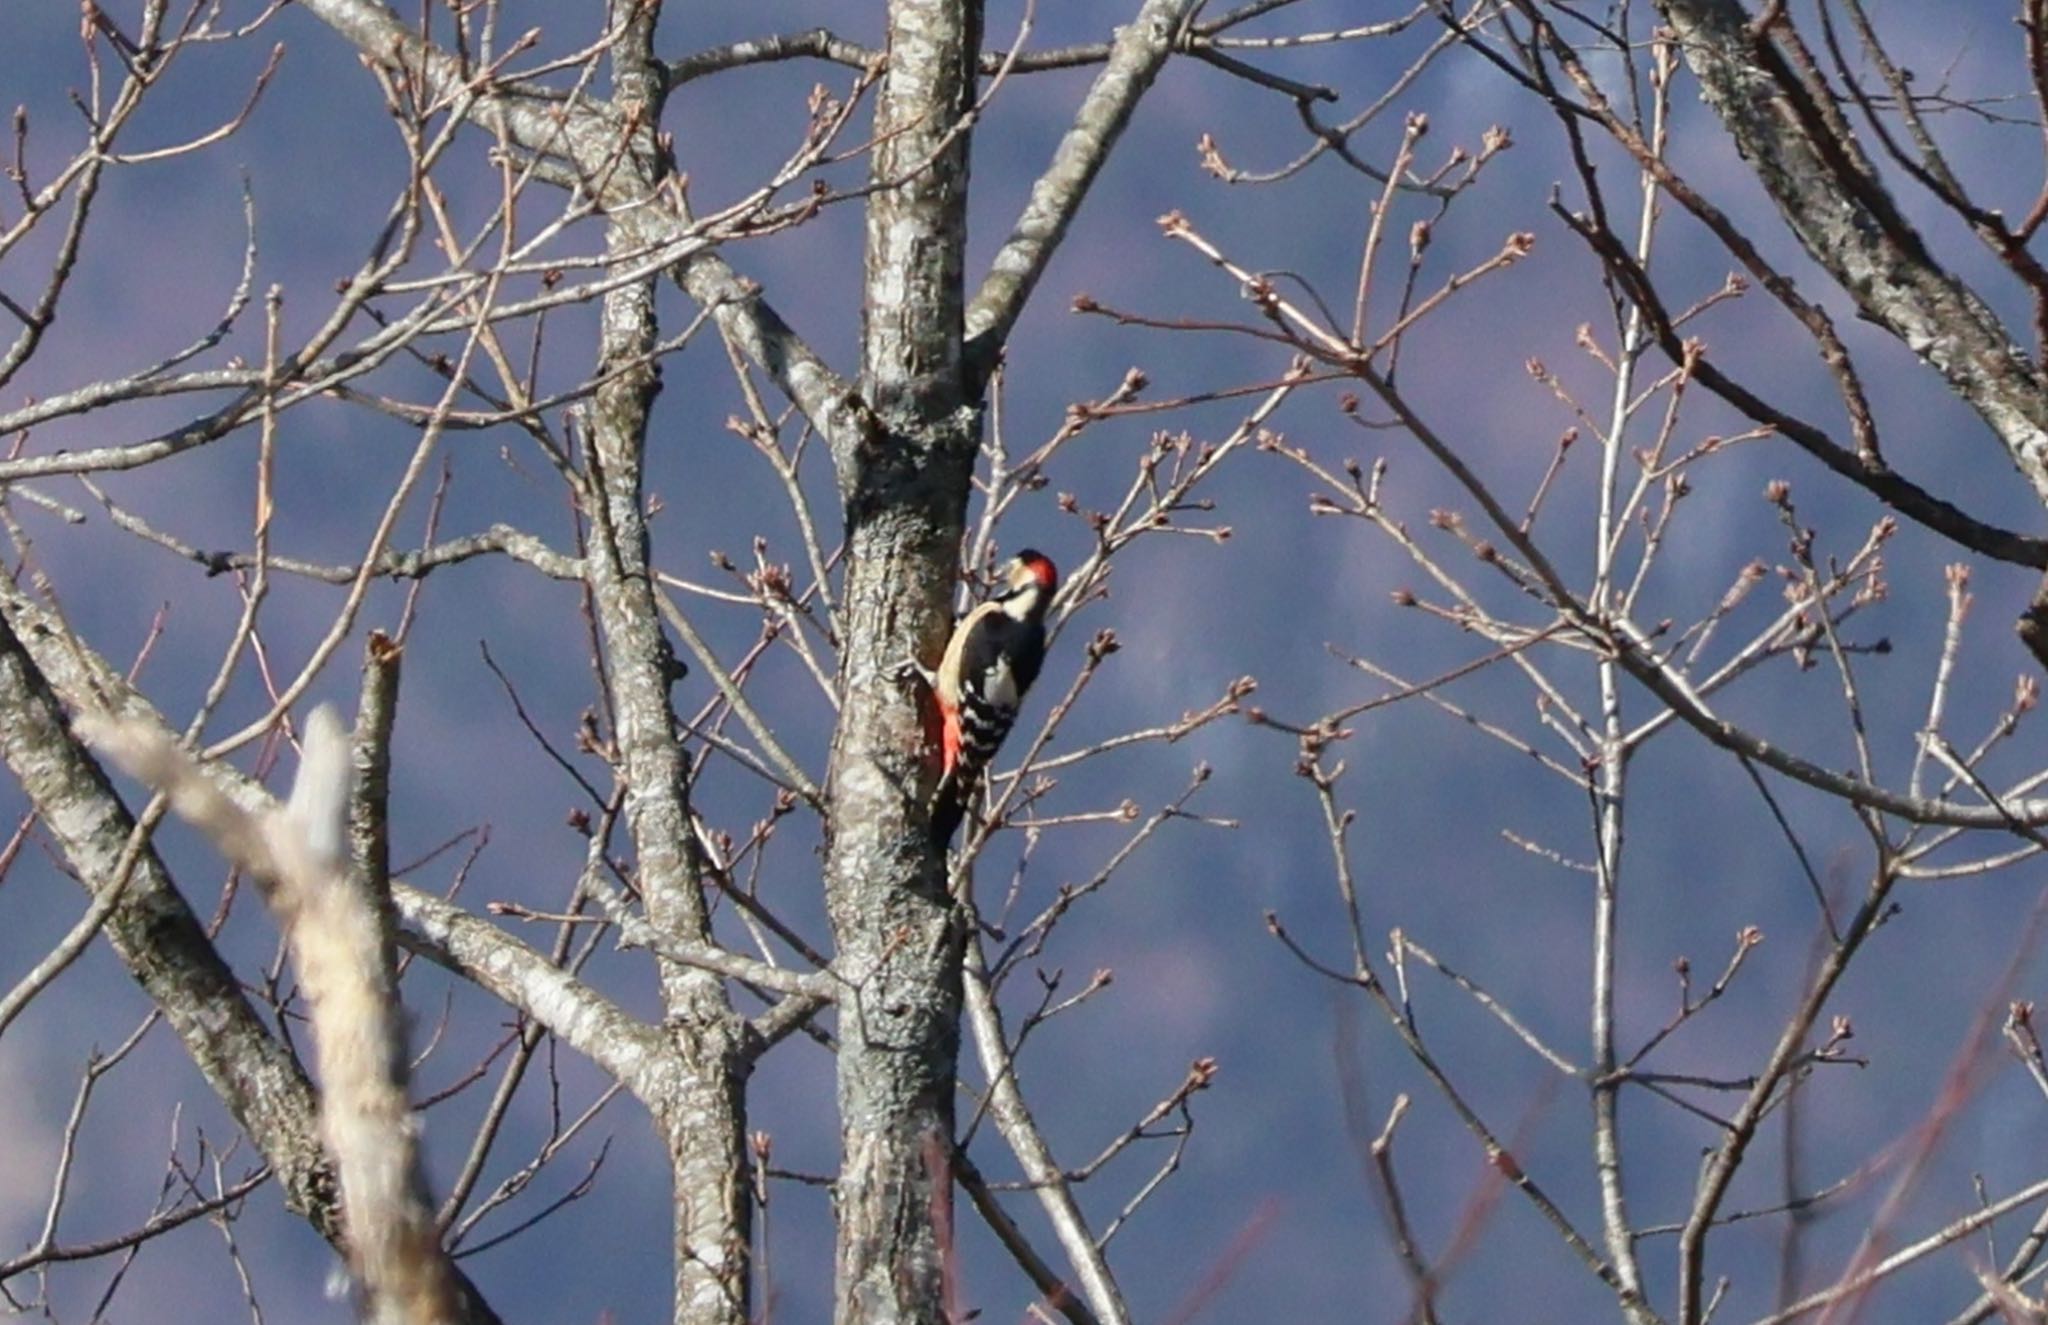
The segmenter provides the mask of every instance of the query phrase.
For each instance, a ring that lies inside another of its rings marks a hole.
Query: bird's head
[[[1008,593],[1034,591],[1049,597],[1057,588],[1059,581],[1057,568],[1048,557],[1034,549],[1026,548],[1017,553],[1003,568],[1002,579],[1004,590]]]
[[[1049,607],[1058,585],[1058,572],[1051,560],[1035,550],[1023,549],[1000,568],[991,598],[1008,615],[1019,620],[1040,619]]]

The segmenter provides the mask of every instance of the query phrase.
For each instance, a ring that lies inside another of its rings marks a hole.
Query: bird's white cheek
[[[1006,663],[995,668],[989,692],[989,698],[996,706],[1004,708],[1014,708],[1018,705],[1020,697],[1013,673]]]

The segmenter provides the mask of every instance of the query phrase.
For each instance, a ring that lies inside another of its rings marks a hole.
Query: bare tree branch
[[[1010,332],[1141,99],[1169,58],[1195,5],[1194,0],[1145,0],[1138,14],[1116,34],[1105,69],[1096,78],[1046,170],[1033,185],[1030,201],[1018,218],[966,312],[968,351],[976,379],[984,379],[993,367]]]
[[[1659,0],[1659,8],[1677,34],[1682,54],[1715,109],[1809,253],[1856,299],[1861,310],[1934,367],[1995,432],[2039,500],[2048,505],[2048,390],[1997,317],[1979,296],[1939,263],[1850,142],[1836,136],[1769,33],[1754,32],[1736,0]]]

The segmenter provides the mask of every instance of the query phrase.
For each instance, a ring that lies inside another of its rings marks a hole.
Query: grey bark
[[[642,488],[648,407],[659,385],[653,367],[625,371],[599,391],[592,408],[586,506],[592,525],[585,565],[604,645],[611,712],[627,794],[626,819],[633,841],[638,886],[655,930],[703,943],[711,938],[686,790],[687,763],[668,698],[679,669],[662,629],[650,576]],[[747,1219],[744,1144],[744,1077],[739,1025],[717,975],[664,960],[659,964],[667,1024],[680,1060],[649,1102],[669,1150],[674,1190],[675,1320],[693,1325],[745,1322],[748,1318]],[[601,370],[642,355],[654,339],[653,281],[642,281],[610,293],[603,304]]]
[[[395,722],[401,667],[401,648],[381,632],[373,632],[367,646],[351,753],[353,769],[349,827],[350,885],[378,917],[381,945],[381,970],[390,996],[396,998],[397,918],[391,895],[388,820],[391,739]]]
[[[658,334],[653,278],[615,288],[602,301],[598,373],[606,379],[593,399],[583,505],[591,526],[585,571],[604,645],[609,705],[626,792],[625,816],[633,842],[638,887],[654,929],[702,944],[712,939],[687,791],[688,764],[668,696],[680,671],[662,626],[650,572],[643,490],[649,411],[660,386],[658,367],[648,359]],[[744,1325],[750,1315],[749,1231],[750,1191],[746,1176],[743,1030],[718,975],[658,959],[667,1028],[675,1049],[659,1087],[646,1098],[668,1151],[673,1188],[673,1317],[679,1325]],[[660,11],[658,0],[617,0],[611,11],[621,33],[612,51],[615,114],[628,126],[633,178],[646,181],[648,203],[666,170],[653,130],[660,118],[662,81],[649,48]],[[630,253],[640,242],[616,221],[608,233],[613,253]]]
[[[672,266],[668,274],[701,304],[714,307],[721,328],[827,436],[839,435],[852,394],[849,384],[832,371],[763,298],[757,286],[741,277],[711,247],[692,250]],[[489,84],[476,88],[469,114],[488,129],[501,130],[523,150],[566,161],[577,178],[603,182],[599,199],[608,206],[644,200],[656,184],[642,169],[644,155],[612,168],[623,123],[611,108],[585,102],[572,107]],[[354,45],[363,56],[391,72],[424,77],[433,96],[444,97],[469,84],[454,57],[423,40],[417,31],[379,0],[300,0],[300,5]],[[621,217],[642,244],[675,242],[688,236],[687,220],[667,207],[637,206]]]
[[[542,953],[449,902],[400,883],[392,883],[393,905],[406,927],[401,937],[407,947],[450,968],[532,1018],[644,1098],[653,1094],[669,1048],[661,1033],[631,1017]],[[52,617],[0,580],[0,623],[10,627],[29,674],[69,707],[104,706],[118,717],[170,731],[159,713],[85,645],[59,634]],[[265,812],[276,804],[265,787],[224,762],[207,766],[224,793],[249,812]],[[166,902],[192,917],[181,896],[166,882]],[[0,715],[35,716],[32,708],[16,705]],[[98,765],[80,750],[79,756],[98,778]],[[0,703],[14,704],[11,685],[0,696]],[[294,1073],[300,1072],[295,1059],[285,1058]]]
[[[315,1092],[298,1061],[268,1031],[150,846],[140,851],[105,928],[110,943],[142,990],[160,1009],[207,1081],[277,1176],[287,1207],[306,1218],[339,1251],[346,1234],[333,1169],[319,1141]],[[0,600],[0,754],[18,778],[75,875],[94,894],[114,885],[135,822],[98,764],[71,736],[63,708],[23,637],[28,634],[60,652],[71,647],[18,611],[19,599]],[[470,1282],[458,1276],[465,1319],[473,1325],[495,1325],[499,1318]]]
[[[963,119],[973,104],[982,12],[976,0],[895,0],[889,11],[890,66],[878,92],[872,179],[890,184],[872,198],[867,213],[862,385],[877,425],[855,440],[852,467],[842,471],[850,559],[843,601],[842,710],[833,752],[826,887],[843,982],[838,1088],[843,1154],[838,1190],[837,1318],[841,1325],[887,1325],[948,1320],[952,1136],[964,931],[925,812],[932,783],[919,695],[894,679],[905,658],[936,659],[948,627],[950,594],[981,415],[963,373],[963,274],[968,138]]]
[[[1034,184],[1030,199],[995,258],[966,314],[970,357],[977,382],[985,379],[1090,188],[1134,114],[1137,105],[1170,56],[1197,0],[1145,0],[1138,14],[1116,34],[1104,69],[1098,74],[1046,171]]]
[[[2048,383],[2044,383],[1998,318],[1977,294],[1937,263],[1880,181],[1841,120],[1815,101],[1769,36],[1752,32],[1749,15],[1736,0],[1657,0],[1657,7],[1678,37],[1683,55],[1711,106],[1807,251],[1857,302],[1860,309],[1933,367],[1992,429],[2040,502],[2048,506]]]
[[[895,680],[905,658],[936,659],[946,632],[969,480],[981,432],[981,381],[1137,101],[1170,51],[1190,0],[1149,0],[1124,33],[986,285],[972,363],[966,348],[964,277],[968,150],[982,22],[979,0],[893,0],[888,15],[888,65],[876,95],[859,390],[832,372],[710,246],[677,250],[670,273],[829,441],[844,504],[847,568],[842,601],[841,708],[828,783],[825,883],[842,989],[838,1089],[844,1154],[838,1194],[837,1318],[844,1323],[949,1319],[951,1163],[965,922],[925,819],[932,783],[921,697]],[[409,943],[452,963],[541,1020],[634,1081],[669,1142],[677,1187],[677,1320],[744,1319],[746,1311],[742,1034],[716,978],[671,962],[662,967],[669,1054],[637,1042],[631,1020],[485,923],[398,888]],[[657,373],[645,368],[612,379],[588,410],[591,467],[581,497],[592,524],[583,567],[602,633],[635,854],[651,922],[684,945],[708,940],[678,734],[666,701],[676,673],[651,592],[639,470]],[[691,240],[692,219],[657,188],[668,165],[654,139],[663,87],[647,46],[655,8],[624,5],[614,102],[564,104],[478,81],[378,0],[300,0],[369,59],[456,101],[459,112],[555,164],[543,177],[597,182],[614,252]],[[652,285],[618,289],[603,309],[603,368],[628,362],[653,342]]]

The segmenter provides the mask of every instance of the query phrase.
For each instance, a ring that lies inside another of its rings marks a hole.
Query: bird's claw
[[[912,656],[900,662],[891,670],[891,678],[899,684],[906,684],[914,678],[922,680],[928,687],[935,687],[935,674]]]

